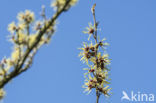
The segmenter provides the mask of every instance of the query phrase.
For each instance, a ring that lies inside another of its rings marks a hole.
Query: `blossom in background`
[[[4,98],[5,94],[5,91],[2,89],[0,89],[0,99]]]
[[[25,12],[20,12],[17,16],[17,20],[18,18],[19,22],[23,22],[28,23],[28,24],[33,22],[35,18],[34,15],[34,13],[29,10],[25,10]]]
[[[14,21],[12,22],[8,25],[8,30],[10,34],[9,39],[13,45],[12,49],[13,49],[11,54],[10,57],[6,58],[5,58],[1,61],[0,62],[0,88],[1,86],[0,93],[0,100],[4,97],[5,93],[3,90],[3,88],[7,83],[20,74],[30,68],[33,62],[33,59],[35,55],[38,50],[43,44],[48,44],[51,39],[51,38],[54,33],[56,28],[55,26],[57,22],[56,22],[60,14],[61,14],[66,11],[72,6],[76,4],[77,0],[55,0],[51,5],[58,9],[57,10],[53,15],[52,17],[48,18],[46,16],[45,11],[45,7],[42,7],[42,11],[41,14],[42,20],[37,21],[35,20],[35,16],[33,12],[29,10],[26,10],[23,12],[18,13],[17,18],[17,22],[15,23]]]
[[[15,26],[15,22],[11,22],[8,26],[8,30],[10,33],[14,33],[17,29],[16,24]]]
[[[55,0],[51,3],[51,7],[55,8],[54,9],[54,10],[58,10],[63,7],[67,0]],[[74,6],[77,2],[79,0],[70,0],[70,1],[69,5],[64,9],[68,10],[71,6]]]

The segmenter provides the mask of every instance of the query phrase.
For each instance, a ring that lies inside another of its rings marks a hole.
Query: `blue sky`
[[[130,94],[131,91],[145,93],[152,93],[156,95],[156,85],[155,81],[156,75],[156,67],[155,63],[156,59],[156,46],[155,48],[156,40],[156,11],[156,1],[154,0],[80,0],[77,5],[72,8],[69,12],[63,13],[59,19],[59,23],[57,26],[57,31],[52,39],[51,43],[41,48],[35,57],[35,59],[32,68],[15,79],[8,84],[5,88],[7,94],[3,102],[6,103],[60,103],[95,103],[95,99],[96,99],[94,90],[90,95],[84,94],[82,86],[84,82],[83,73],[85,72],[81,69],[87,66],[81,63],[78,57],[79,50],[77,48],[81,47],[82,42],[87,40],[87,35],[84,35],[82,32],[88,24],[88,22],[92,22],[92,15],[90,9],[95,2],[97,3],[96,12],[97,19],[100,23],[99,27],[101,28],[100,35],[107,38],[107,41],[111,44],[108,48],[108,52],[112,61],[110,74],[111,74],[110,78],[112,79],[111,84],[113,94],[108,100],[104,100],[102,95],[100,99],[100,103],[123,103],[127,102],[121,101],[122,93],[123,90]],[[0,0],[0,14],[1,12],[0,21],[0,58],[3,58],[5,56],[9,56],[11,52],[11,43],[7,42],[7,37],[9,33],[7,30],[7,25],[12,21],[16,20],[16,16],[18,12],[23,11],[27,9],[34,11],[37,17],[36,18],[40,19],[39,14],[41,10],[41,6],[44,4],[47,8],[47,12],[48,16],[52,15],[53,11],[50,7],[50,0]]]

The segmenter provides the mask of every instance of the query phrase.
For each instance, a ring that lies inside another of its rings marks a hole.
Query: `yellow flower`
[[[21,43],[26,43],[26,42],[28,38],[28,36],[27,35],[22,33],[23,32],[19,32],[18,37],[19,35],[18,42]]]
[[[6,58],[7,65],[7,69],[8,67],[7,72],[9,70],[12,65],[13,67],[13,62],[9,57],[7,60]]]
[[[18,26],[19,31],[20,30],[24,30],[26,26],[24,23],[19,23]]]
[[[16,62],[17,64],[18,58],[19,60],[20,51],[18,47],[15,47],[13,52],[12,53],[11,58],[15,64]]]
[[[40,21],[36,21],[34,26],[33,29],[34,30],[40,30],[43,24],[44,23]]]
[[[88,34],[86,33],[90,34],[94,33],[94,25],[93,27],[92,23],[88,23],[89,27],[86,27],[86,31],[83,31],[84,34]]]
[[[8,31],[11,31],[9,32],[14,33],[17,28],[15,24],[15,22],[13,22],[9,24],[8,27]]]
[[[5,91],[2,89],[0,89],[0,100],[4,98],[5,95]]]
[[[90,56],[88,55],[89,49],[89,47],[87,43],[83,42],[83,47],[78,49],[84,50],[80,52],[79,55],[80,56],[81,56],[80,62],[81,61],[83,61],[84,64],[86,62],[88,65],[88,60]]]
[[[34,18],[34,13],[29,10],[25,10],[25,12],[20,12],[17,17],[17,18],[19,21],[20,22],[24,22],[29,23],[33,22],[35,17]]]
[[[106,65],[109,65],[110,63],[109,55],[107,54],[103,54],[102,58],[103,58]]]
[[[55,9],[58,8],[62,8],[67,1],[68,0],[55,0],[55,1],[51,3],[51,7],[54,7]],[[70,0],[70,2],[66,9],[67,10],[72,6],[76,4],[78,0]]]
[[[58,8],[58,6],[63,6],[65,4],[66,0],[55,0],[51,3],[51,7]]]
[[[72,6],[76,4],[78,0],[71,0],[70,5]]]
[[[88,95],[90,93],[92,88],[96,88],[97,84],[97,79],[95,77],[91,77],[90,73],[88,76],[88,79],[86,76],[85,79],[86,77],[85,81],[86,81],[83,86],[83,88],[85,88],[84,92],[87,92],[88,90]]]
[[[110,86],[105,86],[107,87],[102,88],[102,92],[105,96],[109,97],[111,93],[110,94],[110,90],[113,89],[108,87]]]
[[[90,38],[92,33],[93,35],[94,31],[94,26],[90,23],[89,22],[89,27],[86,27],[86,30],[82,32],[85,34],[89,34],[88,41]]]
[[[30,35],[28,40],[29,42],[29,46],[33,46],[32,45],[36,40],[37,34],[33,34],[31,35]]]

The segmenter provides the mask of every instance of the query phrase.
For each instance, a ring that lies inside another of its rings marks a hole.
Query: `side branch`
[[[41,39],[48,29],[52,26],[54,26],[56,20],[65,10],[66,12],[66,9],[69,5],[71,1],[72,0],[67,0],[63,7],[57,11],[54,15],[50,20],[47,25],[44,25],[43,28],[42,27],[36,38],[36,41],[28,48],[27,49],[25,53],[24,54],[23,58],[19,58],[21,59],[19,63],[14,68],[14,70],[4,77],[2,81],[0,83],[0,88],[2,88],[11,80],[17,76],[25,71],[29,68],[29,65],[28,65],[23,69],[22,69],[27,59],[33,50],[38,47],[39,43],[41,40]],[[36,52],[35,52],[33,56],[34,56]],[[52,33],[54,33],[53,31]],[[30,62],[32,62],[31,60]]]

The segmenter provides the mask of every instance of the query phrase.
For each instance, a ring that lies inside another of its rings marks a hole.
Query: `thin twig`
[[[98,27],[96,20],[95,12],[95,8],[96,4],[94,4],[91,10],[92,10],[93,18],[94,24],[94,28],[95,30],[93,36],[95,40],[95,43],[98,44],[99,44],[97,40],[97,25]],[[99,103],[99,99],[101,94],[99,92],[98,87],[96,87],[96,103]],[[97,70],[98,68],[98,60],[97,62],[98,56],[97,58],[98,49],[99,45],[97,45],[97,47],[95,49],[96,63],[97,61],[96,65],[97,63]],[[94,76],[97,78],[98,81],[98,77],[96,73]]]
[[[96,4],[94,4],[92,8],[93,19],[94,21],[94,26],[95,30],[94,35],[95,42],[97,43],[97,24],[95,14],[95,8]]]
[[[100,94],[98,90],[96,90],[96,103],[99,103],[99,100]]]

